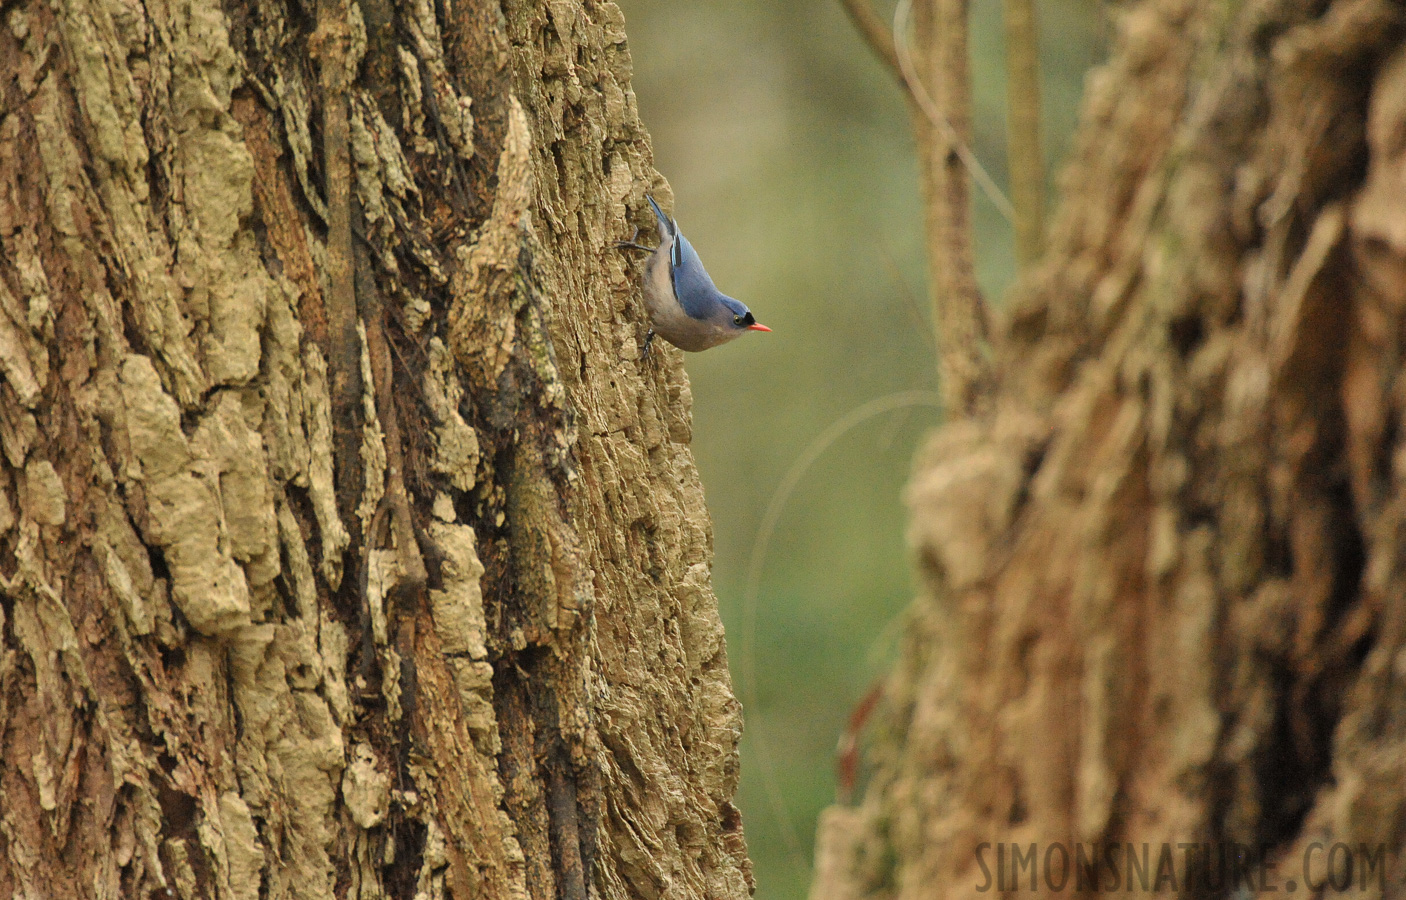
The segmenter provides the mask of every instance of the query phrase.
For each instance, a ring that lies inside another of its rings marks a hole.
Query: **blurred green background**
[[[901,496],[913,452],[939,415],[928,407],[876,416],[838,441],[806,472],[780,517],[763,569],[754,617],[745,608],[746,569],[769,499],[798,458],[827,427],[871,399],[898,391],[937,390],[928,308],[919,185],[907,110],[896,84],[858,37],[836,0],[616,0],[625,12],[640,112],[653,137],[657,165],[676,193],[675,215],[722,290],[740,299],[774,330],[686,359],[694,394],[694,445],[715,526],[715,584],[727,630],[731,667],[746,713],[740,798],[761,899],[794,900],[806,897],[816,814],[835,798],[834,749],[851,711],[891,661],[898,618],[913,594]],[[1045,143],[1052,169],[1068,150],[1084,73],[1101,56],[1103,28],[1098,0],[1045,0],[1040,6]],[[973,4],[972,41],[977,154],[1004,186],[1005,87],[999,2]],[[983,197],[975,202],[979,277],[988,297],[998,303],[1014,276],[1011,229]],[[893,0],[877,0],[875,9],[891,22]],[[743,684],[749,667],[755,674],[755,696]]]

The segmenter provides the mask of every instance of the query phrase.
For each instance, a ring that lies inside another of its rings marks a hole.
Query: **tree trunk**
[[[989,414],[945,428],[921,455],[908,496],[924,592],[912,611],[906,646],[868,740],[869,783],[859,805],[828,810],[820,827],[814,898],[946,898],[1014,890],[1009,874],[995,885],[996,844],[1062,842],[1065,852],[1126,842],[1172,847],[1178,881],[1155,889],[1210,897],[1245,888],[1205,886],[1178,843],[1240,844],[1265,860],[1249,889],[1321,891],[1303,882],[1316,843],[1386,851],[1364,894],[1400,896],[1406,820],[1406,506],[1406,141],[1406,14],[1390,0],[1249,0],[1242,4],[1145,0],[1119,12],[1120,37],[1110,63],[1090,78],[1081,134],[1044,261],[1021,282],[1007,323],[994,337],[999,379]],[[1050,892],[1041,855],[1038,891]]]
[[[556,0],[429,2],[184,0],[171,4],[17,0],[0,17],[0,636],[0,897],[334,897],[746,897],[752,880],[734,796],[740,723],[709,578],[710,526],[690,453],[689,386],[673,349],[639,360],[643,315],[633,263],[612,248],[658,178],[634,105],[622,15],[613,4]]]

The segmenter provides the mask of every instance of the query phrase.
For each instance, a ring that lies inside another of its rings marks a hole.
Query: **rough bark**
[[[1248,0],[1244,4],[1145,0],[1118,13],[1119,38],[1110,63],[1090,79],[1080,135],[1045,258],[1021,283],[1009,320],[994,338],[1000,379],[987,414],[942,430],[918,459],[910,490],[911,536],[925,585],[869,742],[869,784],[858,806],[831,808],[821,822],[814,898],[974,896],[984,881],[975,852],[979,842],[1234,842],[1268,849],[1269,882],[1284,890],[1313,842],[1385,845],[1387,895],[1400,895],[1406,820],[1406,437],[1401,428],[1406,397],[1406,14],[1390,0]]]
[[[0,810],[0,897],[746,897],[752,881],[734,795],[740,722],[709,577],[710,526],[690,452],[689,388],[675,351],[638,359],[643,317],[632,262],[610,247],[645,216],[643,191],[663,193],[634,104],[622,14],[612,3],[571,0],[393,4],[378,0],[181,0],[169,5],[87,0],[17,0],[0,7]]]

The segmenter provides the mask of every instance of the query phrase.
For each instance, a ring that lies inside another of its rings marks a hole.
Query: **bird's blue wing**
[[[708,319],[718,311],[722,296],[706,272],[698,255],[686,238],[680,233],[676,233],[672,260],[672,275],[675,294],[686,314],[695,319]]]

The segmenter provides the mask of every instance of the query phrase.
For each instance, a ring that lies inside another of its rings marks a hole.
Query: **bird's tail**
[[[646,197],[658,220],[661,240],[669,239],[675,234],[677,229],[676,224],[670,217],[666,216],[655,200],[648,193]]]

